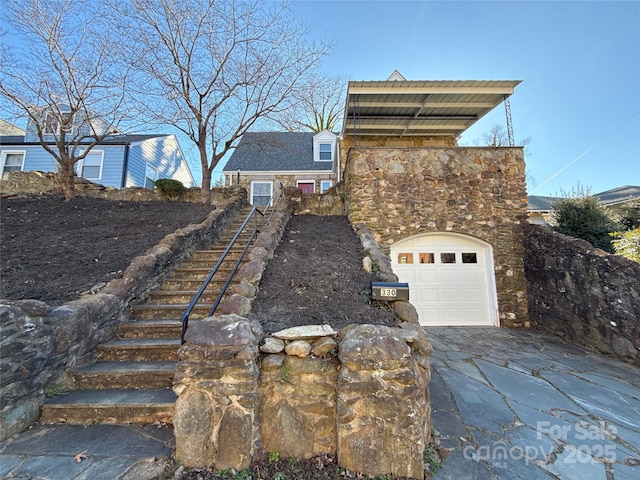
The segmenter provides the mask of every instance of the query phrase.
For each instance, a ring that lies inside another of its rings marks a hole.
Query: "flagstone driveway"
[[[536,332],[493,328],[429,328],[425,329],[434,347],[430,390],[433,426],[440,436],[441,446],[454,450],[432,480],[501,479],[636,480],[640,478],[640,369],[611,358]]]

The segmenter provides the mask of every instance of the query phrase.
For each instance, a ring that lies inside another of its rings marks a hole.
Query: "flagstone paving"
[[[430,391],[433,427],[439,433],[441,446],[453,450],[433,480],[498,479],[634,480],[640,479],[640,369],[611,358],[536,332],[492,328],[428,327],[427,333],[434,347]]]

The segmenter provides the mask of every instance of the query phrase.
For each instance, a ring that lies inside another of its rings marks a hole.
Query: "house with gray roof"
[[[241,185],[248,189],[251,205],[266,205],[274,191],[275,185],[279,182],[284,186],[293,186],[300,189],[306,194],[323,193],[340,180],[336,177],[336,160],[339,154],[339,144],[337,135],[326,130],[321,132],[249,132],[244,135],[240,143],[227,162],[223,170],[226,186]]]
[[[634,186],[626,185],[591,195],[597,199],[601,206],[614,210],[624,206],[630,202],[635,201],[640,201],[640,186]],[[538,196],[530,195],[528,198],[528,218],[530,223],[542,225],[547,224],[547,217],[552,212],[554,203],[561,199],[561,197],[556,197]]]
[[[177,179],[187,187],[197,186],[195,180],[175,135],[160,134],[132,135],[117,134],[106,137],[100,144],[93,147],[88,155],[76,165],[77,175],[93,182],[116,188],[133,187],[141,187],[153,189],[155,180],[162,178]],[[47,152],[34,135],[28,133],[24,135],[0,135],[0,176],[16,171],[38,171],[51,172],[57,170],[58,164],[54,157]],[[79,142],[78,146],[81,150],[86,143]]]

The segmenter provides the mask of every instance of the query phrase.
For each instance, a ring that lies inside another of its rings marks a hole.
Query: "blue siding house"
[[[197,185],[175,135],[167,134],[128,135],[116,133],[107,137],[100,143],[92,148],[89,154],[76,164],[76,174],[95,183],[116,188],[133,187],[153,188],[155,180],[165,178],[178,180],[188,188]],[[13,171],[56,171],[58,163],[39,143],[37,135],[28,127],[25,135],[0,135],[0,175]]]

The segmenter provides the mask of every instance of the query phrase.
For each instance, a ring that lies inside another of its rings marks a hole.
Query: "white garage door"
[[[490,246],[474,238],[455,234],[428,234],[409,238],[399,242],[391,247],[391,260],[394,272],[401,282],[409,283],[410,301],[418,311],[420,324],[430,326],[485,326],[497,324],[497,304],[493,271],[492,250]]]

